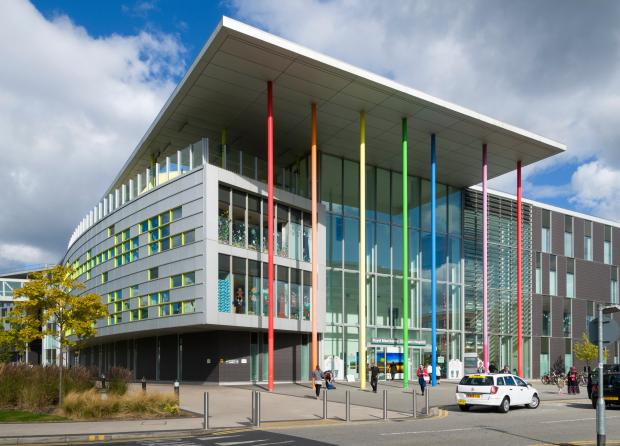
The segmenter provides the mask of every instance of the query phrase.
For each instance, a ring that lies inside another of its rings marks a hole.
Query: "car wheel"
[[[469,405],[459,405],[459,409],[464,412],[469,411],[469,410],[471,406]]]
[[[499,412],[503,413],[507,413],[510,409],[510,401],[508,397],[505,397],[502,401],[498,409],[499,409]]]
[[[539,398],[537,394],[533,394],[532,398],[530,403],[525,406],[531,409],[535,409],[539,406],[540,402]]]

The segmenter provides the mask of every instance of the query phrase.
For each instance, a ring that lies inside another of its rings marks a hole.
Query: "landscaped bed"
[[[127,392],[128,382],[131,378],[131,371],[115,367],[108,372],[105,389],[96,388],[97,374],[95,370],[82,367],[73,367],[65,370],[63,374],[63,402],[58,404],[59,371],[58,367],[45,367],[22,364],[0,364],[0,422],[28,422],[70,420],[133,419],[172,417],[188,415],[180,410],[175,395],[171,393],[146,393],[141,391]]]

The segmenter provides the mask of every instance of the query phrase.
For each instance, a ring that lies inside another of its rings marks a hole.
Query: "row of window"
[[[267,201],[257,196],[223,186],[219,186],[218,238],[221,243],[230,244],[234,246],[265,252],[267,248],[267,236],[268,216]],[[274,206],[274,240],[275,254],[281,257],[286,257],[307,262],[311,261],[312,234],[311,229],[311,214],[277,203]]]
[[[551,211],[542,208],[541,248],[543,252],[551,253]],[[574,219],[571,215],[564,215],[564,255],[567,257],[574,257],[574,237],[573,233]],[[584,260],[593,261],[592,233],[594,224],[590,221],[583,221],[584,225]],[[612,228],[608,225],[604,225],[603,256],[603,262],[606,264],[612,264]]]
[[[262,314],[267,316],[269,299],[268,286],[268,275],[267,264],[243,258],[220,254],[218,258],[219,267],[218,282],[218,311],[226,313],[248,314],[253,315]],[[274,270],[275,277],[274,286],[275,304],[274,311],[277,317],[284,318],[310,320],[311,314],[311,301],[312,285],[311,272],[298,269],[275,265]]]
[[[113,313],[108,315],[108,325],[116,325],[122,323],[126,316],[125,322],[130,322],[149,319],[155,317],[159,318],[184,314],[194,313],[196,308],[194,300],[188,300],[184,301],[167,303],[130,310],[129,305],[127,305]]]
[[[566,297],[574,298],[576,293],[575,272],[575,258],[565,258],[566,284]],[[548,294],[554,296],[558,295],[558,286],[557,267],[558,257],[554,255],[549,255],[549,287]],[[614,304],[618,303],[619,294],[618,285],[618,267],[613,265],[610,269],[610,302]],[[535,293],[542,294],[542,253],[537,252],[535,256]]]

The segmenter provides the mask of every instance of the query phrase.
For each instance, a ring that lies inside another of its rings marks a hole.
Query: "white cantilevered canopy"
[[[564,151],[564,145],[404,86],[393,81],[347,64],[234,20],[224,17],[111,186],[111,190],[148,166],[150,154],[170,154],[207,135],[217,142],[221,128],[227,128],[228,146],[266,159],[266,92],[268,79],[274,82],[275,159],[278,165],[285,166],[308,152],[310,144],[310,103],[315,102],[318,107],[317,133],[319,150],[357,160],[359,155],[359,111],[366,111],[366,163],[399,171],[402,165],[400,157],[401,117],[408,117],[409,147],[409,174],[429,177],[431,132],[437,135],[438,181],[455,186],[469,186],[481,182],[482,143],[487,143],[489,152],[488,177],[492,178],[515,169],[517,160],[521,160],[524,166]]]

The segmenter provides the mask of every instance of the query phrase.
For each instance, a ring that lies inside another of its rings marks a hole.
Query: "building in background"
[[[564,368],[572,363],[572,342],[578,339],[595,302],[617,301],[617,265],[620,246],[612,246],[618,225],[524,200],[519,213],[515,197],[476,188],[486,174],[490,179],[564,151],[562,145],[367,72],[225,17],[100,201],[75,228],[62,262],[73,265],[87,289],[103,295],[110,315],[97,323],[98,334],[86,348],[73,352],[72,361],[106,370],[115,365],[131,368],[138,379],[229,382],[308,380],[316,344],[320,367],[335,370],[337,378],[363,378],[360,368],[371,362],[398,362],[399,373],[413,372],[418,364],[436,362],[444,375],[453,378],[482,361],[519,370],[528,378],[544,372],[559,358]],[[272,320],[269,313],[269,268],[273,267]],[[269,232],[273,235],[273,257],[269,256]],[[520,283],[516,268],[520,254],[522,270]],[[522,243],[518,244],[517,227],[522,228]],[[275,202],[270,226],[270,198]],[[272,344],[268,327],[275,329]]]
[[[14,290],[22,288],[24,283],[28,281],[31,273],[43,270],[50,265],[30,265],[14,271],[6,271],[0,273],[0,322],[7,316],[10,310],[13,306],[14,298]],[[50,365],[57,364],[58,350],[57,341],[49,336],[45,336],[42,340],[36,340],[31,343],[29,349],[21,360],[31,364],[35,364]],[[16,361],[20,360],[18,353],[13,353],[11,360]]]

